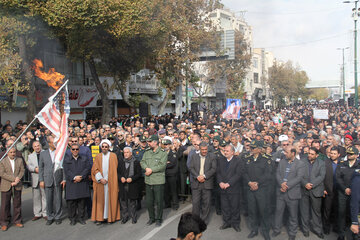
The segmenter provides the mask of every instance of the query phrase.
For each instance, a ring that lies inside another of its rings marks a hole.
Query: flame
[[[50,68],[48,72],[47,73],[41,70],[42,67],[43,69],[43,64],[41,60],[37,59],[34,59],[33,62],[35,64],[33,67],[36,76],[43,80],[47,83],[47,85],[55,89],[56,90],[61,87],[62,83],[63,85],[63,80],[65,76],[55,71],[55,68]]]

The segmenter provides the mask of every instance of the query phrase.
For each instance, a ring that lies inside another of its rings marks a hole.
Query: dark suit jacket
[[[294,200],[301,199],[301,182],[304,177],[305,165],[303,164],[305,163],[300,160],[295,159],[292,165],[291,166],[290,171],[287,177],[288,181],[287,180],[288,189],[286,193],[284,194],[288,194],[289,198]],[[283,194],[280,190],[283,181],[288,160],[284,159],[282,159],[279,163],[276,176],[278,186],[277,191],[277,195]]]
[[[328,158],[325,161],[325,170],[326,170],[324,182],[324,187],[328,194],[328,196],[333,196],[334,192],[334,184],[333,179],[334,181],[334,175],[332,165],[332,160]]]
[[[90,191],[88,177],[90,175],[91,167],[88,159],[83,156],[84,155],[80,155],[76,161],[72,156],[66,155],[63,164],[63,170],[65,175],[66,183],[67,181],[65,190],[66,192],[66,200],[70,200],[90,197]],[[74,176],[82,176],[82,181],[74,183]]]
[[[326,169],[325,171],[325,165],[324,161],[317,159],[316,159],[312,167],[311,174],[309,174],[309,169],[310,163],[307,159],[303,161],[305,165],[304,177],[302,181],[302,193],[305,194],[311,193],[313,196],[318,197],[322,197],[324,193],[324,181]],[[312,183],[313,187],[310,191],[305,188],[306,183]]]
[[[214,154],[210,153],[208,153],[205,158],[204,170],[204,174],[206,178],[204,184],[204,188],[207,189],[213,189],[215,175],[216,173],[217,162]],[[198,154],[193,154],[191,157],[189,170],[191,174],[192,181],[191,182],[191,188],[196,189],[198,189],[200,182],[196,179],[199,175],[200,167],[200,155]]]
[[[123,176],[126,180],[129,176],[129,169],[125,169],[125,163],[123,158],[122,158],[118,160],[118,168],[117,170],[118,174],[119,192],[119,196],[120,200],[125,198],[125,194],[124,194],[126,186],[128,189],[128,198],[131,199],[138,199],[141,195],[141,182],[142,170],[140,164],[140,162],[136,160],[134,162],[134,175],[132,178],[132,182],[130,183],[123,183],[122,184],[121,179]]]
[[[14,169],[14,173],[12,170],[11,164],[9,158],[7,157],[0,162],[0,176],[1,178],[0,191],[4,192],[8,192],[11,188],[11,183],[14,182],[17,176],[20,180],[23,176],[25,171],[23,160],[24,159],[16,157],[15,160]],[[21,190],[22,188],[22,182],[20,181],[15,187],[16,190]]]
[[[43,151],[40,153],[39,166],[39,182],[43,182],[45,183],[45,187],[52,187],[53,185],[58,186],[60,186],[60,184],[64,179],[65,181],[65,175],[63,174],[63,170],[62,168],[58,169],[54,174],[54,164],[52,161],[49,150],[50,149]]]
[[[219,158],[217,164],[218,162],[216,173],[217,171],[216,178],[218,186],[221,182],[225,183],[229,183],[230,187],[224,190],[220,188],[221,193],[240,193],[241,182],[240,180],[243,173],[242,165],[239,157],[235,156],[234,155],[232,159],[230,162],[228,168],[227,165],[227,160],[224,156]]]

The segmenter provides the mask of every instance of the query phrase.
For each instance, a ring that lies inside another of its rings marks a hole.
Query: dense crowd
[[[223,223],[219,230],[232,228],[239,233],[241,216],[247,217],[250,232],[247,238],[253,238],[260,233],[266,239],[280,235],[284,222],[287,227],[289,239],[295,239],[298,229],[308,238],[310,230],[320,238],[334,230],[338,235],[338,239],[345,239],[345,233],[350,226],[354,239],[357,239],[360,195],[360,165],[359,161],[360,139],[360,116],[358,110],[335,105],[301,105],[275,110],[262,110],[242,109],[239,119],[226,120],[221,118],[221,114],[204,113],[203,118],[196,111],[178,116],[170,114],[145,118],[125,116],[113,117],[109,123],[102,125],[98,119],[83,121],[69,120],[69,143],[61,168],[54,167],[54,162],[56,147],[50,131],[40,124],[31,125],[15,146],[0,163],[1,191],[1,208],[0,225],[5,232],[10,224],[10,202],[13,197],[13,224],[18,227],[23,227],[21,215],[21,198],[22,184],[28,184],[33,189],[33,222],[44,217],[47,225],[62,223],[62,199],[65,198],[71,225],[82,224],[89,218],[97,224],[119,222],[125,225],[129,220],[136,225],[138,218],[137,213],[144,197],[149,216],[148,225],[161,226],[163,219],[163,208],[170,208],[176,212],[180,204],[191,198],[194,217],[199,216],[205,224],[209,224],[211,207],[215,208],[216,214],[222,215]],[[22,121],[13,125],[9,120],[2,128],[1,140],[3,155],[28,125]],[[326,120],[314,119],[313,108],[327,108],[330,114]]]

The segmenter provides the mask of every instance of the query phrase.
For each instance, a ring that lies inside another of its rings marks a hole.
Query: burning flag
[[[41,70],[42,67],[43,69],[43,64],[41,60],[38,59],[34,59],[33,62],[35,64],[33,67],[36,76],[45,81],[48,85],[48,86],[53,88],[56,90],[58,90],[62,85],[63,84],[63,80],[65,76],[57,72],[56,72],[54,68],[50,68],[48,72],[47,73]]]
[[[70,112],[70,107],[68,90],[67,86],[68,80],[62,86],[62,81],[65,75],[55,72],[55,68],[51,68],[48,73],[45,73],[40,70],[43,66],[42,61],[35,59],[34,62],[36,65],[34,68],[36,76],[37,76],[47,82],[48,86],[50,86],[57,90],[49,99],[49,101],[37,115],[38,120],[46,127],[55,135],[54,144],[56,146],[55,155],[55,164],[54,171],[60,168],[63,158],[64,158],[69,137],[68,128],[68,119]]]

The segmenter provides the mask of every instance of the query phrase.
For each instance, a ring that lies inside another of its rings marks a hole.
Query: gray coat
[[[54,174],[54,164],[51,159],[50,153],[48,148],[48,150],[43,151],[40,153],[39,168],[39,182],[43,182],[45,183],[45,187],[52,187],[53,185],[60,186],[60,182],[65,181],[65,176],[62,168],[58,169]]]
[[[287,177],[288,181],[287,182],[288,189],[286,193],[290,199],[296,200],[297,199],[301,199],[301,181],[302,181],[304,177],[305,165],[302,161],[295,159],[291,166],[290,171]],[[276,176],[278,186],[277,191],[277,195],[283,194],[280,190],[283,181],[288,160],[282,159],[279,163]]]
[[[311,173],[309,175],[309,170],[310,162],[306,159],[307,160],[303,160],[303,161],[305,165],[304,177],[302,181],[302,192],[303,194],[307,194],[311,193],[315,197],[322,197],[324,194],[324,182],[326,171],[325,165],[324,161],[318,159],[317,158],[313,164]],[[308,183],[312,183],[313,184],[313,188],[311,190],[307,190],[304,186]]]
[[[27,167],[29,171],[30,172],[31,172],[32,183],[32,187],[35,188],[37,188],[39,184],[39,174],[35,172],[35,168],[39,167],[38,161],[37,158],[37,154],[35,151],[29,155],[28,158]]]
[[[206,189],[213,189],[214,185],[215,174],[216,174],[217,163],[215,155],[209,152],[205,158],[204,171],[204,172],[206,179],[204,183],[205,190]],[[191,188],[196,189],[198,188],[200,184],[196,178],[199,176],[200,166],[200,155],[198,154],[193,154],[191,157],[190,163],[189,170],[191,174],[192,181],[191,182]]]

